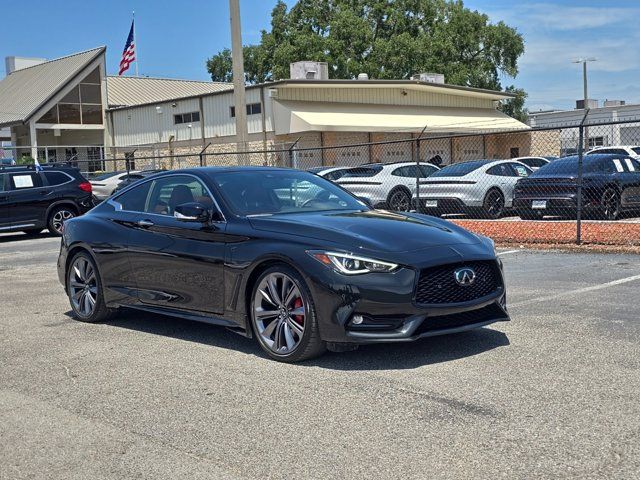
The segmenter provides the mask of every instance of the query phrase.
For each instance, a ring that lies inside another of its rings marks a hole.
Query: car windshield
[[[634,147],[630,149],[635,153],[635,154],[640,155],[640,147]]]
[[[119,174],[123,173],[124,172],[116,171],[114,172],[112,172],[104,173],[100,175],[93,177],[93,180],[100,181],[105,180]]]
[[[431,175],[431,177],[450,177],[463,176],[479,168],[488,162],[482,161],[471,161],[467,162],[449,165],[436,172]]]
[[[267,215],[275,214],[313,212],[335,210],[369,210],[366,205],[331,182],[307,172],[282,170],[255,170],[251,171],[219,172],[212,173],[211,177],[219,189],[225,201],[236,214],[244,216]]]

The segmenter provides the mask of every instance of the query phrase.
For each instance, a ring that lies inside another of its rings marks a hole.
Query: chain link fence
[[[247,165],[295,168],[309,170],[334,182],[375,207],[395,211],[416,211],[444,218],[476,232],[487,235],[502,244],[528,245],[535,244],[556,245],[580,243],[640,248],[640,121],[589,123],[586,115],[581,123],[558,127],[471,135],[425,136],[389,141],[319,147],[300,141],[280,145],[273,149],[242,152],[212,150],[209,145],[184,153],[161,155],[159,149],[139,147],[112,158],[90,158],[77,155],[65,159],[82,170],[88,178],[106,171],[133,172],[197,167]]]

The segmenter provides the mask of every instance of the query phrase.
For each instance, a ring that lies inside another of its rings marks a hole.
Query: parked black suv
[[[0,232],[15,231],[22,231],[28,234],[36,234],[46,228],[52,233],[58,235],[62,233],[62,223],[68,219],[85,213],[94,206],[91,184],[83,177],[78,169],[65,165],[56,164],[43,166],[39,172],[32,166],[20,166],[0,167]]]

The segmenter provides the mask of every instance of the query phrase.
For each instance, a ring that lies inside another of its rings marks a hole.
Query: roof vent
[[[624,106],[626,102],[623,100],[608,100],[608,99],[604,101],[604,107],[611,107]]]
[[[369,77],[367,73],[359,73],[357,79],[361,81],[364,81],[369,80]]]
[[[419,81],[427,83],[445,84],[445,78],[443,74],[426,72],[412,75],[411,80]]]
[[[310,80],[328,80],[328,64],[325,62],[299,61],[290,64],[290,78],[293,80],[299,80],[303,79]]]

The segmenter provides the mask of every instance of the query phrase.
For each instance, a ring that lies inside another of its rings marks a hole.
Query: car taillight
[[[87,182],[81,182],[78,186],[81,190],[86,192],[91,193],[92,191],[92,187],[91,183]]]

